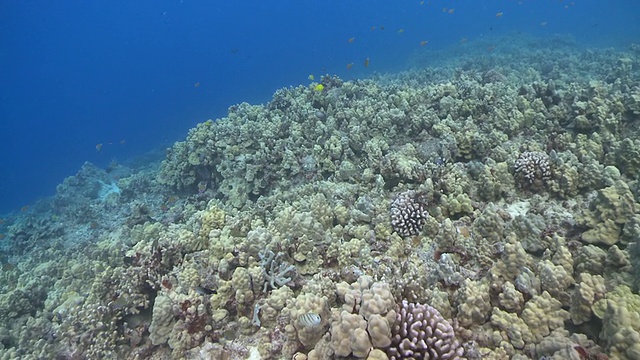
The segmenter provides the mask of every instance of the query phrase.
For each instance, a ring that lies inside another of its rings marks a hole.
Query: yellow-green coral
[[[560,328],[564,325],[564,321],[569,318],[569,312],[563,309],[561,301],[553,298],[548,292],[543,291],[541,295],[534,296],[531,300],[526,303],[525,307],[520,316],[527,325],[534,338],[532,342],[538,343],[546,336],[550,334],[552,330]]]
[[[327,298],[316,294],[308,293],[298,295],[295,299],[288,299],[284,314],[290,318],[290,323],[287,327],[287,332],[293,338],[297,338],[306,349],[312,349],[324,334],[329,321],[329,306]],[[310,324],[305,318],[310,314],[317,315],[321,321],[317,324]]]
[[[460,323],[460,325],[468,327],[474,324],[483,324],[486,320],[492,307],[489,296],[489,285],[485,282],[479,283],[466,278],[463,283],[462,286],[457,295],[459,301],[457,318]]]
[[[635,212],[636,206],[634,197],[627,184],[621,180],[616,180],[613,185],[599,190],[596,198],[591,202],[590,207],[587,211],[583,212],[579,221],[593,229],[585,231],[582,235],[583,240],[590,243],[602,243],[608,245],[612,245],[618,242],[623,225]]]
[[[604,299],[597,301],[593,308],[595,315],[602,319],[603,327],[600,336],[606,343],[606,350],[612,358],[627,359],[636,359],[640,358],[640,295],[633,293],[629,287],[621,285],[606,294]]]
[[[504,331],[508,339],[512,346],[518,349],[523,349],[526,343],[532,343],[535,339],[535,338],[531,331],[524,321],[516,314],[507,312],[496,307],[492,309],[491,318],[491,323],[500,330]]]
[[[572,322],[577,325],[587,322],[592,318],[592,307],[595,301],[604,296],[606,292],[605,281],[603,277],[599,275],[591,275],[587,273],[581,273],[578,278],[577,284],[571,298],[571,303],[570,314]]]
[[[209,202],[207,210],[201,214],[201,223],[198,235],[201,241],[208,241],[211,230],[217,229],[221,229],[225,222],[225,212],[218,207],[215,201]]]

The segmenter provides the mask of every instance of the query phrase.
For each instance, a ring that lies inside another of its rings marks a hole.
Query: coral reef
[[[580,50],[567,38],[553,36],[544,41],[525,37],[505,41],[491,54],[482,40],[466,44],[483,55],[452,48],[427,60],[415,55],[416,70],[348,82],[328,75],[312,85],[279,89],[265,105],[232,105],[226,117],[197,124],[184,139],[171,146],[163,160],[140,168],[114,164],[104,171],[88,163],[57,187],[57,195],[3,220],[0,281],[0,359],[80,358],[361,359],[507,359],[639,358],[640,216],[638,173],[640,52],[637,47],[626,50]]]

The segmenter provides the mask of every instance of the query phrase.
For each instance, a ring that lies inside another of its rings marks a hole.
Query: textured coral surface
[[[640,359],[640,180],[640,50],[636,45],[624,50],[581,50],[566,38],[534,39],[518,37],[503,41],[527,46],[500,46],[481,56],[456,56],[456,50],[413,59],[414,70],[348,82],[330,75],[320,78],[321,91],[312,85],[281,89],[264,105],[232,105],[226,117],[201,123],[156,162],[135,169],[114,163],[106,172],[88,163],[57,187],[57,195],[32,206],[30,211],[7,218],[1,225],[4,238],[0,279],[0,359],[462,359]],[[467,43],[467,47],[484,49],[487,43]]]

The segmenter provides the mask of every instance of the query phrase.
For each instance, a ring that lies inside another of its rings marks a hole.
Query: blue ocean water
[[[0,213],[7,213],[54,193],[56,186],[66,177],[74,174],[86,160],[103,167],[115,160],[120,162],[155,150],[161,152],[175,140],[183,139],[188,129],[207,119],[224,116],[229,106],[239,102],[260,103],[268,101],[276,88],[310,83],[309,75],[335,74],[346,80],[405,69],[409,56],[418,52],[429,52],[481,38],[516,33],[538,36],[569,34],[586,47],[625,46],[640,39],[640,2],[632,0],[596,1],[537,0],[525,1],[291,1],[235,1],[219,2],[186,0],[160,1],[6,1],[0,2],[0,173]]]

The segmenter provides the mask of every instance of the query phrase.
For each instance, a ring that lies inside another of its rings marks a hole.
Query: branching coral
[[[519,156],[514,165],[516,177],[521,181],[523,185],[528,185],[536,189],[540,189],[544,184],[547,181],[551,178],[551,167],[549,161],[549,157],[546,153],[538,152],[526,151]]]
[[[464,349],[456,338],[452,325],[433,307],[416,303],[408,303],[405,299],[398,311],[396,322],[392,329],[392,342],[388,352],[390,360],[403,359],[462,359]]]
[[[260,267],[265,278],[265,282],[263,286],[263,292],[267,292],[269,288],[275,289],[284,285],[290,282],[294,273],[295,266],[281,260],[281,258],[284,254],[280,252],[277,254],[267,248],[259,253],[260,261]]]
[[[404,237],[416,235],[421,231],[426,221],[428,214],[425,203],[416,191],[411,190],[402,193],[397,196],[392,203],[390,208],[391,218],[391,223],[395,231],[400,235]]]

